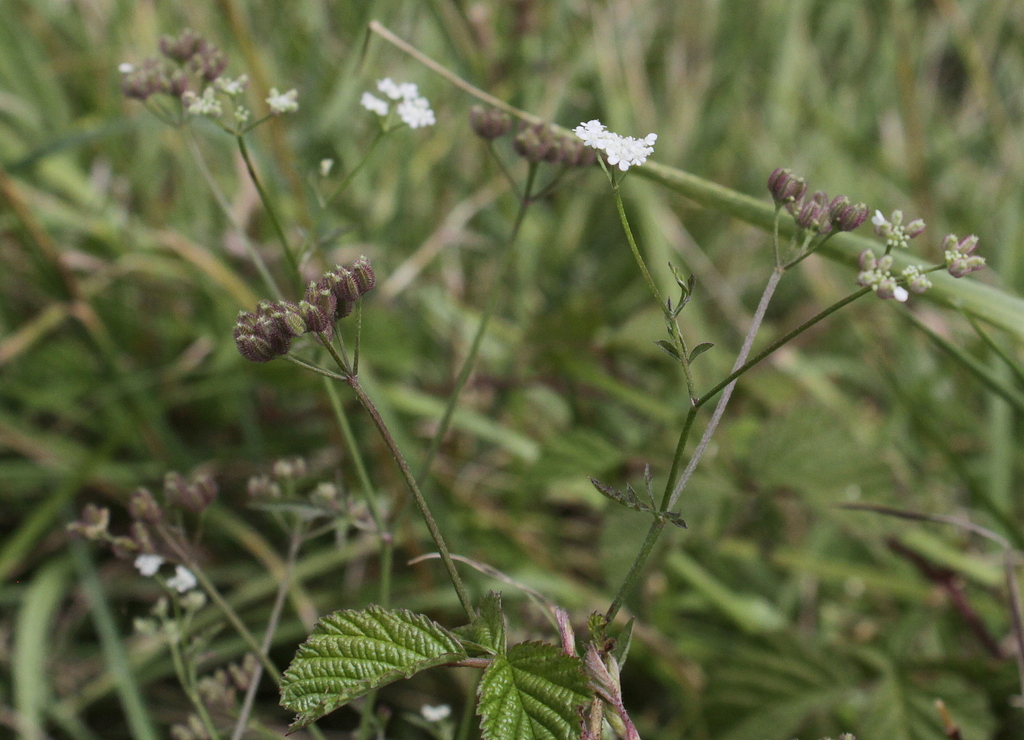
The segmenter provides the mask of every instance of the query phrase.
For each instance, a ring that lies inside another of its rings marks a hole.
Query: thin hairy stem
[[[269,654],[291,583],[295,564],[302,542],[302,521],[296,517],[287,555],[284,572],[282,574],[261,646],[261,653],[265,655]],[[251,678],[230,740],[241,740],[248,722],[262,675],[262,665],[257,664]]]
[[[465,586],[456,569],[448,548],[411,471],[389,430],[372,401],[360,385],[356,376],[349,376],[346,380],[371,418],[383,440],[388,447],[396,461],[442,559],[444,563],[461,604],[470,620],[475,619],[476,614]]]
[[[283,300],[284,297],[262,257],[254,246],[242,227],[237,221],[227,198],[218,185],[192,135],[190,130],[186,129],[185,137],[188,147],[216,201],[244,245],[250,259],[255,266],[269,292],[278,300]]]
[[[250,177],[257,190],[263,205],[270,220],[278,240],[295,277],[297,285],[301,285],[301,278],[297,261],[289,245],[273,204],[260,179],[257,174],[244,137],[239,134],[235,138]]]

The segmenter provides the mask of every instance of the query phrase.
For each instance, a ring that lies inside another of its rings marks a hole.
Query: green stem
[[[865,287],[847,296],[773,342],[760,352],[734,371],[717,385],[699,398],[696,404],[698,408],[702,406],[730,383],[748,370],[762,361],[797,336],[836,311],[871,291],[871,287]]]
[[[460,395],[472,370],[489,323],[495,311],[502,293],[500,289],[513,263],[514,250],[513,246],[517,238],[528,207],[531,203],[531,193],[537,170],[536,163],[530,163],[524,193],[510,233],[504,245],[505,251],[502,262],[498,270],[496,282],[492,287],[486,304],[468,353],[456,378],[455,385],[447,403],[438,428],[432,438],[430,446],[421,464],[416,479],[421,485],[428,474],[433,460],[438,452],[443,439],[448,429]]]
[[[716,408],[714,414],[684,472],[671,490],[667,486],[662,502],[662,510],[667,511],[674,506],[704,453],[728,402],[732,387],[740,376],[797,336],[836,311],[869,292],[871,288],[863,288],[833,304],[795,329],[784,335],[749,360],[746,356],[763,319],[764,313],[782,274],[781,269],[775,269],[765,290],[732,373],[696,401],[689,411],[677,445],[668,482],[668,486],[672,486],[697,410],[721,391],[728,389]],[[655,520],[649,530],[637,556],[605,616],[606,622],[610,623],[619,611],[627,593],[632,589],[665,524],[659,520]]]
[[[256,188],[284,253],[296,279],[297,284],[301,286],[301,276],[297,261],[290,248],[275,209],[261,181],[258,177],[243,135],[238,134],[235,138],[250,177]]]
[[[411,471],[389,430],[372,401],[360,385],[355,375],[347,377],[348,383],[371,418],[382,438],[398,464],[407,485],[422,515],[441,558],[444,563],[461,604],[470,620],[476,619],[476,615],[465,586],[455,567],[447,546]]]
[[[371,143],[364,156],[353,169],[349,171],[331,195],[325,201],[325,207],[331,204],[348,187],[355,176],[364,166],[369,160],[373,152],[386,135],[387,131],[381,129]]]
[[[302,521],[296,517],[287,555],[285,569],[280,581],[261,646],[261,654],[268,654],[281,617],[287,594],[291,584],[295,565],[302,542]],[[262,666],[258,664],[253,672],[230,740],[240,740],[245,731],[262,675]]]
[[[190,151],[215,199],[228,220],[231,224],[245,247],[249,257],[255,266],[269,292],[279,300],[283,300],[283,295],[259,252],[253,245],[246,233],[244,228],[239,224],[227,199],[217,183],[191,133],[191,129],[186,129],[185,138]]]
[[[633,255],[651,291],[662,310],[666,311],[666,305],[659,290],[650,274],[632,233],[625,211],[618,182],[612,177],[613,192],[619,216]]]

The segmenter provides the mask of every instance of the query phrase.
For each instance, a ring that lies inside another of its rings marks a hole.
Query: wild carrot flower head
[[[609,165],[618,167],[622,171],[628,170],[630,166],[642,165],[653,151],[658,134],[652,133],[641,139],[623,136],[610,132],[597,118],[587,122],[579,124],[573,131],[587,146],[604,152]]]
[[[436,118],[428,100],[419,94],[418,87],[415,83],[396,83],[390,77],[377,81],[377,90],[392,101],[398,101],[395,110],[401,120],[412,129],[436,124]],[[387,116],[391,109],[387,100],[378,97],[369,92],[364,92],[360,100],[361,106],[381,117]]]

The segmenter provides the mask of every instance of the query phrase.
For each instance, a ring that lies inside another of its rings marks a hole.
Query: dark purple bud
[[[487,140],[493,140],[504,136],[511,130],[512,120],[509,114],[494,108],[490,108],[480,105],[474,105],[470,110],[470,124],[473,131],[479,136]]]
[[[852,231],[859,227],[868,217],[869,210],[866,204],[860,203],[855,204],[849,204],[832,217],[832,223],[841,231]]]
[[[768,188],[777,206],[790,204],[801,200],[806,192],[807,184],[804,178],[795,176],[790,169],[780,168],[774,171],[769,178]]]
[[[317,333],[326,333],[329,337],[332,332],[333,324],[333,307],[336,306],[336,301],[332,301],[332,310],[330,314],[327,314],[319,308],[308,301],[303,300],[298,303],[298,308],[304,322],[307,331]]]
[[[368,258],[364,256],[360,256],[349,268],[357,285],[360,297],[370,290],[375,286],[375,276]]]
[[[338,265],[335,269],[325,274],[324,281],[331,286],[333,292],[339,305],[337,310],[340,311],[342,303],[353,303],[361,296],[359,286],[352,272],[347,268]]]

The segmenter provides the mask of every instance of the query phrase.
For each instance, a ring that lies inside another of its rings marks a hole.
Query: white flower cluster
[[[872,220],[876,235],[886,238],[887,250],[894,248],[909,248],[909,240],[921,234],[925,228],[925,222],[921,219],[915,219],[904,225],[902,211],[894,210],[891,217],[891,221],[886,219],[880,210],[876,210]]]
[[[435,125],[436,121],[435,115],[427,99],[419,95],[418,86],[413,83],[396,83],[389,77],[376,82],[378,90],[391,100],[400,101],[396,106],[396,110],[400,119],[411,128]],[[364,92],[361,98],[360,103],[364,108],[382,117],[388,115],[391,106],[387,101],[377,97],[369,92]]]
[[[266,101],[273,115],[277,115],[298,110],[297,95],[297,90],[293,89],[280,94],[276,88],[271,88],[270,93]]]
[[[658,135],[652,132],[642,139],[637,139],[609,132],[599,120],[595,119],[577,126],[573,131],[589,147],[605,152],[608,164],[626,172],[631,166],[644,164],[648,156],[652,153]]]
[[[182,565],[176,565],[174,576],[166,580],[166,585],[180,593],[184,594],[195,588],[197,584],[197,579],[191,571]],[[139,554],[133,563],[142,576],[151,577],[155,576],[165,561],[164,557],[154,554]]]
[[[890,254],[877,258],[871,250],[865,250],[859,257],[860,272],[856,282],[863,287],[870,287],[881,299],[895,299],[900,302],[905,302],[909,297],[908,289],[898,284],[897,279],[891,272],[894,260]],[[902,273],[903,279],[907,281],[909,289],[917,294],[923,292],[932,285],[923,275],[918,267],[908,267]]]
[[[198,95],[190,90],[185,92],[182,96],[182,100],[189,114],[199,116],[219,117],[222,113],[222,105],[220,100],[216,97],[214,87],[209,86],[204,89],[202,95]]]

